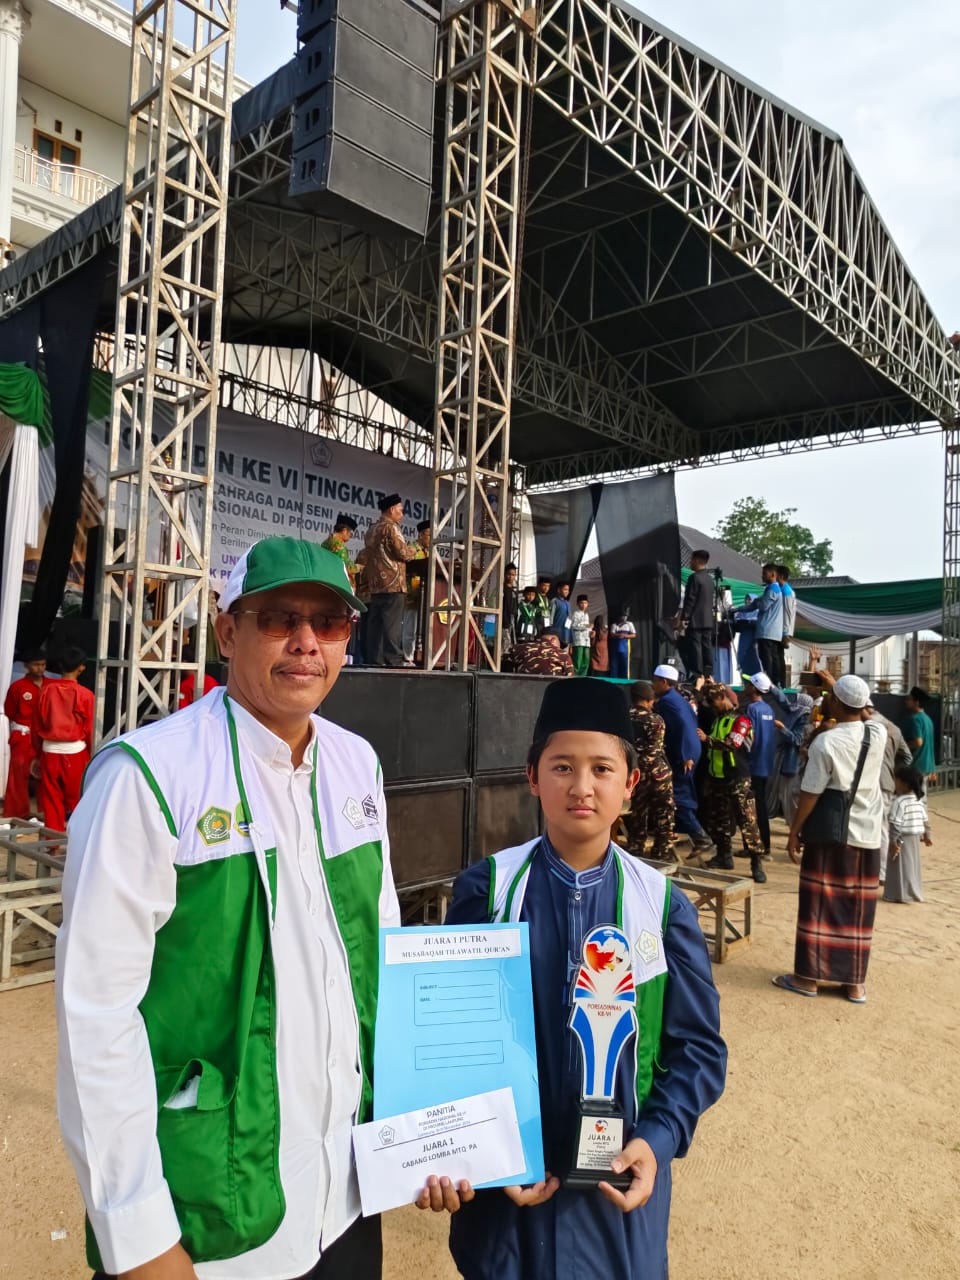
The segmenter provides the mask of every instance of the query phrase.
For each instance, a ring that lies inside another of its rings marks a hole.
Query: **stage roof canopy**
[[[840,139],[643,16],[607,0],[545,0],[536,35],[534,112],[530,128],[511,451],[532,485],[808,447],[815,438],[832,444],[925,429],[953,421],[952,388],[960,369],[941,329],[870,199]],[[239,100],[235,107],[224,336],[235,342],[312,348],[424,425],[432,423],[437,276],[436,216],[424,244],[330,221],[288,194],[294,76],[292,63]],[[94,256],[118,254],[121,198],[116,190],[0,272],[0,321]],[[113,330],[116,267],[104,284],[100,328]],[[442,94],[438,94],[435,134],[436,192],[443,150]]]

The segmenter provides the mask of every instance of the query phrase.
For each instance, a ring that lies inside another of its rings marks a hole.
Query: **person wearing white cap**
[[[339,676],[358,602],[342,559],[314,544],[280,536],[255,543],[235,566],[223,592],[215,629],[229,667],[228,684],[172,716],[114,740],[94,758],[70,825],[62,927],[57,946],[58,1104],[64,1142],[78,1176],[90,1226],[87,1257],[99,1277],[136,1276],[138,1280],[251,1280],[381,1275],[379,1219],[362,1219],[351,1145],[353,1123],[370,1117],[379,927],[398,924],[380,765],[369,743],[314,713]],[[429,1181],[429,1207],[454,1209],[471,1191]]]
[[[714,851],[713,843],[701,824],[698,815],[698,804],[694,772],[701,755],[701,747],[697,732],[696,714],[690,704],[678,691],[679,671],[669,663],[656,666],[651,682],[657,698],[655,709],[665,722],[665,738],[664,749],[672,771],[676,817],[676,829],[690,837],[698,855]]]
[[[789,856],[801,865],[794,971],[772,979],[778,987],[806,997],[815,997],[822,982],[839,983],[848,1001],[859,1004],[866,1002],[865,982],[878,894],[883,806],[880,783],[886,740],[884,727],[862,720],[870,695],[868,685],[854,674],[841,676],[824,698],[824,716],[836,724],[812,738],[797,808],[788,839]],[[837,792],[852,799],[847,814]]]

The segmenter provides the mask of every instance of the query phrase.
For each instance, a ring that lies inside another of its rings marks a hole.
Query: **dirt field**
[[[924,855],[926,903],[915,907],[880,903],[865,1008],[822,994],[813,1002],[773,989],[770,976],[791,968],[797,871],[786,861],[782,826],[768,883],[755,894],[754,945],[715,971],[723,1002],[724,1032],[731,1049],[726,1096],[702,1121],[691,1155],[676,1166],[670,1264],[673,1280],[714,1276],[729,1280],[956,1280],[960,1269],[960,795],[932,799],[935,847]],[[82,1215],[79,1197],[59,1139],[53,1101],[54,1027],[50,984],[0,995],[0,1276],[14,1280],[77,1280],[88,1275],[82,1260]],[[410,1209],[386,1217],[386,1277],[451,1280],[456,1274],[446,1254],[444,1221]]]

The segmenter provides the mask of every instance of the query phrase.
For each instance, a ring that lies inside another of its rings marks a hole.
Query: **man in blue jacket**
[[[676,808],[676,830],[690,836],[696,853],[705,853],[713,850],[713,843],[700,823],[694,773],[701,754],[701,746],[697,734],[697,722],[694,710],[678,690],[679,672],[673,665],[663,664],[656,667],[651,683],[658,699],[655,708],[664,720],[666,728],[664,750],[671,767]]]
[[[773,564],[765,564],[761,570],[765,589],[757,605],[756,637],[758,651],[763,669],[773,683],[779,683],[780,663],[783,657],[783,597],[777,578],[777,567]]]

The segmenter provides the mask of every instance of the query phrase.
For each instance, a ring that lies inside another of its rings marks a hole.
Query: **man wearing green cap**
[[[64,1140],[80,1181],[88,1216],[88,1259],[98,1275],[135,1280],[277,1280],[381,1275],[379,1220],[362,1218],[351,1150],[351,1125],[370,1117],[378,926],[398,924],[379,762],[368,743],[313,713],[337,679],[358,604],[342,559],[311,543],[271,537],[252,546],[234,567],[221,598],[215,632],[229,665],[228,685],[177,714],[113,741],[94,759],[70,826],[62,931],[58,941],[59,1109]],[[427,1190],[430,1207],[457,1208],[457,1189],[437,1184]]]

